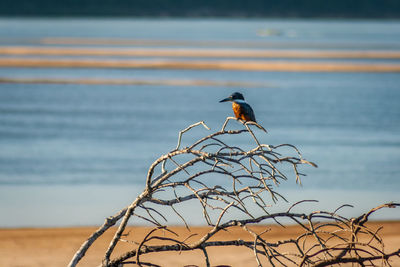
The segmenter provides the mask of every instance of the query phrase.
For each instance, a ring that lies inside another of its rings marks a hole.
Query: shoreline
[[[82,225],[60,226],[25,226],[17,227],[9,226],[11,227],[4,226],[0,226],[0,234],[4,231],[23,231],[28,230],[26,231],[47,230],[53,230],[57,231],[57,230],[80,229],[93,229],[93,231],[100,227],[103,222],[100,222],[99,225]],[[400,219],[371,219],[371,217],[368,221],[369,224],[377,225],[380,224],[384,225],[399,224],[400,226]],[[153,229],[153,227],[149,225],[143,224],[137,225],[128,225],[127,228],[134,228]],[[206,225],[189,225],[190,229],[202,229],[209,227]],[[167,227],[176,228],[180,228],[185,229],[186,227],[180,224],[171,224]],[[270,224],[261,224],[256,226],[265,227],[272,227],[279,226],[276,224]],[[287,227],[294,227],[298,225],[294,223],[282,223]],[[113,227],[109,228],[112,229]]]

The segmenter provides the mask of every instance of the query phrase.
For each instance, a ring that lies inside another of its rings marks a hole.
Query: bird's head
[[[242,94],[238,92],[236,92],[234,93],[227,98],[224,99],[218,102],[234,101],[235,100],[244,100],[244,98]]]

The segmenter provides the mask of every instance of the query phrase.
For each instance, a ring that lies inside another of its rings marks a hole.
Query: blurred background
[[[232,116],[231,105],[217,102],[236,91],[242,92],[255,111],[257,119],[270,133],[257,132],[260,141],[267,144],[292,143],[301,150],[305,158],[319,164],[319,169],[306,168],[302,186],[296,185],[295,177],[281,185],[280,192],[292,202],[304,199],[318,199],[320,203],[308,204],[308,209],[333,209],[345,203],[353,204],[354,208],[344,210],[346,216],[355,216],[387,201],[399,201],[400,169],[400,2],[387,0],[337,1],[326,3],[317,0],[301,1],[78,1],[17,0],[12,2],[0,1],[0,221],[0,227],[30,227],[96,225],[130,203],[143,188],[148,167],[156,159],[176,146],[179,131],[202,119],[214,131],[221,127],[227,116]],[[400,219],[400,211],[391,210],[380,213],[376,219]],[[198,127],[192,134],[195,138],[208,134],[207,130]]]

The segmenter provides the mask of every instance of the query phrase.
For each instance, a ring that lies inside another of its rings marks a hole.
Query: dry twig
[[[268,213],[268,207],[280,199],[285,199],[276,190],[277,185],[291,175],[299,182],[302,175],[297,169],[304,164],[316,167],[315,163],[305,160],[295,146],[288,144],[273,146],[260,143],[255,134],[247,124],[241,130],[226,130],[228,118],[220,131],[212,133],[181,149],[182,135],[200,124],[207,128],[204,122],[195,123],[179,133],[177,148],[160,157],[150,166],[146,179],[146,187],[133,203],[109,219],[83,244],[69,264],[70,267],[76,266],[93,242],[107,230],[119,221],[119,225],[102,261],[102,266],[107,267],[128,264],[136,264],[140,266],[158,266],[151,263],[141,261],[140,256],[146,254],[167,251],[188,251],[199,250],[203,252],[205,265],[210,266],[212,260],[206,250],[211,247],[241,246],[252,251],[257,265],[267,264],[272,266],[289,265],[323,266],[349,262],[355,262],[363,265],[381,263],[396,255],[400,257],[400,252],[385,253],[381,239],[378,234],[365,226],[369,216],[381,208],[400,206],[396,203],[384,204],[355,219],[346,219],[337,213],[340,208],[333,212],[293,213],[291,208],[314,200],[306,200],[293,204],[287,211],[279,213]],[[193,202],[200,204],[203,220],[211,229],[205,234],[190,242],[196,235],[185,238],[178,236],[167,228],[167,214],[168,210],[180,218],[189,230],[188,215],[179,211],[178,206]],[[268,231],[258,233],[250,229],[250,225],[278,222],[283,219],[289,220],[303,228],[305,232],[298,237],[274,242],[267,242]],[[128,222],[133,223],[141,220],[152,223],[157,226],[141,240],[131,241],[132,248],[119,256],[110,258],[117,244],[122,241]],[[219,241],[214,239],[217,233],[238,226],[249,234],[250,240],[237,240]],[[237,146],[238,136],[250,134],[250,141],[241,146]],[[370,236],[370,241],[364,244],[360,241],[359,236]],[[159,235],[160,229],[170,235]],[[162,246],[154,243],[154,241],[163,242]],[[266,131],[257,124],[258,128]]]

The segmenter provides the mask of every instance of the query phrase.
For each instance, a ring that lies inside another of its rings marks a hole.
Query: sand
[[[0,55],[5,56],[0,58],[0,67],[43,68],[87,68],[172,69],[210,70],[249,71],[300,72],[400,72],[400,64],[393,62],[371,62],[364,59],[400,59],[400,53],[396,51],[370,50],[304,50],[238,49],[220,49],[182,48],[178,49],[164,48],[121,48],[54,47],[16,46],[0,47]],[[82,45],[87,41],[92,41],[101,44],[102,40],[74,40]],[[336,59],[353,59],[353,61],[341,61]],[[64,40],[64,45],[69,44],[68,40]]]
[[[0,48],[0,55],[26,56],[27,55],[64,56],[108,56],[131,57],[180,57],[203,58],[271,58],[322,59],[326,58],[345,59],[400,59],[400,52],[396,51],[372,50],[288,50],[244,49],[207,49],[181,48],[177,49],[159,48],[137,48],[133,49],[121,48],[104,48],[92,47],[88,48],[82,47],[48,47],[26,46],[4,46]]]
[[[74,228],[34,228],[12,229],[0,229],[0,266],[19,267],[26,266],[37,267],[56,266],[66,266],[83,241],[94,231],[97,227],[76,227]],[[209,249],[212,266],[223,264],[234,266],[258,266],[250,250],[238,247],[230,247],[223,249]],[[170,252],[161,254],[151,254],[143,256],[143,260],[153,261],[163,266],[182,266],[190,264],[196,264],[204,267],[204,257],[200,251],[196,252]],[[400,248],[400,220],[391,222],[375,222],[370,224],[371,229],[383,226],[381,234],[384,240],[386,252],[391,252]],[[79,266],[96,266],[100,263],[113,232],[109,231],[99,239],[82,260]],[[270,227],[269,241],[281,240],[297,234],[301,229],[295,225],[285,228],[274,226],[262,226],[261,228],[253,227],[256,231]],[[249,239],[249,235],[239,229],[235,229],[229,232],[224,232],[219,238],[224,240]],[[130,227],[130,234],[127,239],[134,236],[139,238],[145,235],[151,228],[145,227]],[[115,255],[119,254],[133,246],[127,242],[117,248]],[[172,229],[181,235],[186,236],[190,235],[184,227],[173,227]],[[391,261],[393,266],[400,266],[400,258],[393,257]],[[192,228],[192,232],[203,233],[207,230],[203,227]]]
[[[179,69],[202,70],[219,70],[242,71],[265,71],[288,72],[400,72],[400,64],[390,63],[380,63],[326,62],[295,62],[275,60],[274,61],[240,60],[193,60],[189,61],[179,60],[143,60],[87,59],[65,58],[61,59],[47,58],[40,58],[9,57],[5,58],[0,58],[0,67],[44,68],[108,68],[131,69]]]

